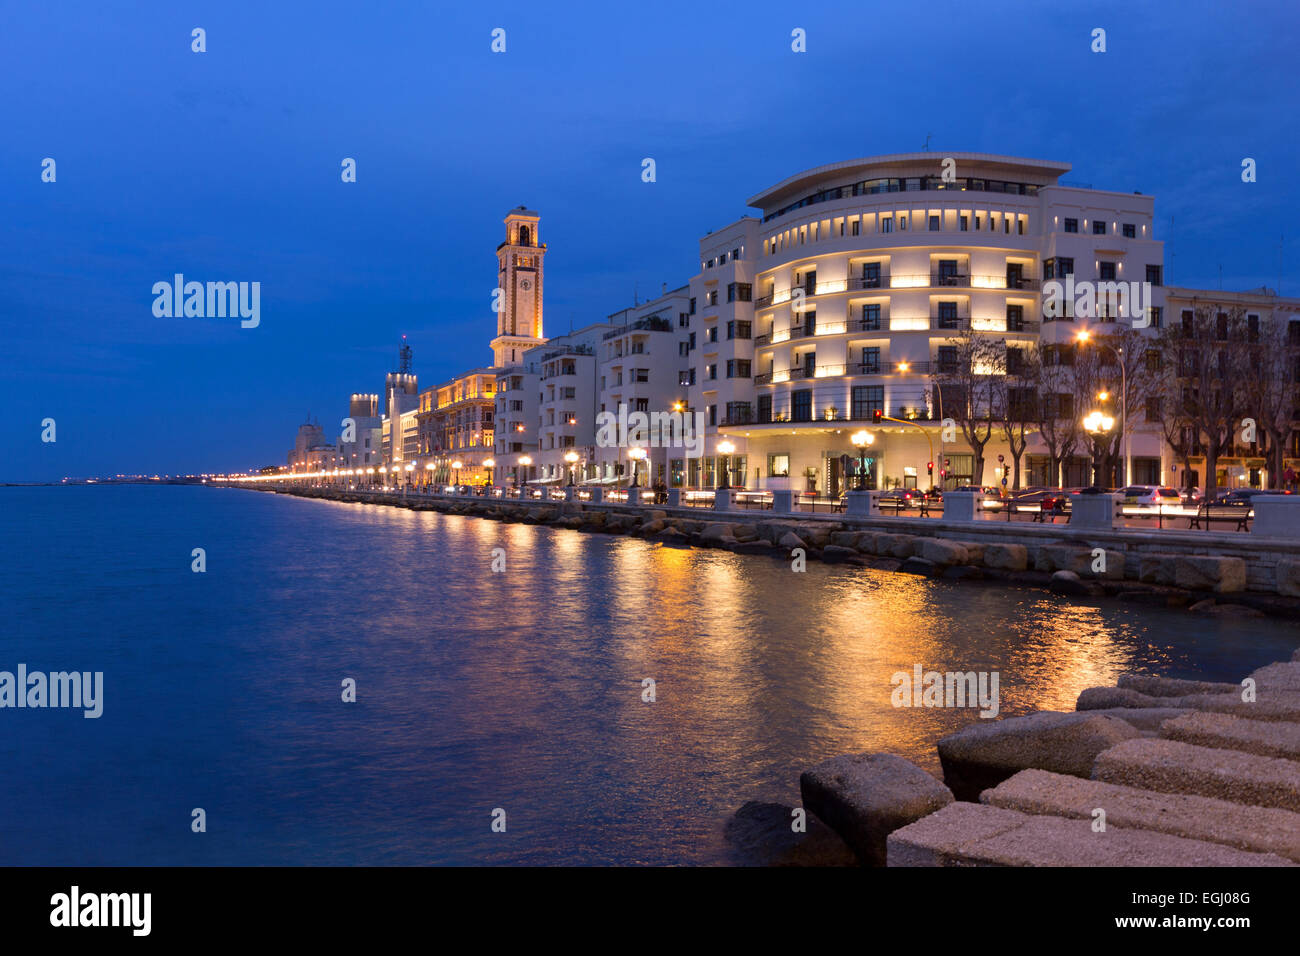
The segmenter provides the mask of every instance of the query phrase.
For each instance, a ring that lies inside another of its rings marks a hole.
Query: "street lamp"
[[[1101,456],[1100,451],[1101,443],[1114,427],[1114,418],[1099,411],[1093,411],[1083,419],[1084,428],[1093,437],[1094,451],[1094,486],[1102,487],[1101,476]]]
[[[1121,372],[1121,437],[1124,460],[1124,485],[1132,484],[1131,470],[1131,460],[1127,422],[1126,405],[1127,401],[1126,368],[1123,353],[1123,348],[1114,346],[1098,341],[1096,344],[1111,351],[1116,356]],[[1084,329],[1077,334],[1076,339],[1080,345],[1085,345],[1092,341],[1092,336],[1090,330]]]
[[[533,461],[530,456],[525,455],[519,458],[519,465],[524,467],[526,469],[532,465]],[[521,487],[527,482],[526,473],[522,481],[519,480],[519,469],[516,467],[516,483],[517,487]]]
[[[455,471],[455,484],[459,491],[459,471],[462,467],[462,463],[459,459],[452,462],[452,466]]]
[[[568,464],[569,476],[569,486],[575,485],[574,476],[574,472],[576,464],[580,457],[576,452],[571,451],[565,454],[564,459]]]
[[[494,470],[496,465],[494,458],[488,456],[482,463],[483,467],[489,470],[490,476],[489,485],[495,485],[495,475]]]
[[[735,450],[735,445],[729,440],[724,440],[716,445],[716,450],[721,457],[720,468],[722,475],[722,483],[716,487],[724,490],[730,489],[730,466],[729,457]]]
[[[639,487],[639,479],[638,464],[647,457],[647,453],[646,449],[638,447],[634,447],[628,450],[628,457],[632,460],[632,470],[633,480],[630,487],[635,488]]]
[[[850,441],[859,451],[858,490],[864,490],[866,469],[865,464],[865,452],[867,448],[874,444],[874,435],[864,429],[850,435]]]

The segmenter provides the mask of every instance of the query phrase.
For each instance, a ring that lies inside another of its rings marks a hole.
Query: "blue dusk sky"
[[[121,473],[238,470],[280,462],[308,413],[335,432],[351,391],[380,391],[405,332],[422,386],[491,361],[492,296],[503,215],[520,203],[538,211],[547,244],[546,332],[560,334],[684,282],[697,270],[698,238],[747,214],[746,198],[802,169],[857,157],[919,150],[988,152],[1071,162],[1070,181],[1153,194],[1169,284],[1245,289],[1265,285],[1300,295],[1296,55],[1300,12],[1294,1],[1218,3],[1136,0],[1108,3],[522,3],[335,2],[5,3],[1,17],[0,204],[5,239],[0,278],[3,337],[0,481]],[[242,330],[237,319],[155,318],[152,285],[178,272],[190,279],[261,282],[261,325]],[[641,158],[657,160],[657,183],[641,182]],[[1242,158],[1257,160],[1258,182],[1241,183]],[[357,159],[357,183],[341,182],[342,158]],[[207,53],[191,52],[192,28],[206,29]],[[1091,30],[1106,29],[1107,52],[1091,53]],[[41,442],[41,419],[56,419],[57,442]],[[491,52],[491,30],[506,29],[507,52]],[[806,30],[807,53],[791,52],[791,30]],[[56,183],[41,182],[43,158],[56,160]]]

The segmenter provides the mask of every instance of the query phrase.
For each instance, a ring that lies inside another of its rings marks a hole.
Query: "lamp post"
[[[483,467],[489,470],[489,488],[495,485],[495,460],[491,457],[487,457],[482,463]]]
[[[433,462],[428,462],[425,467],[426,473],[426,488],[431,490],[433,482],[433,473],[436,467]]]
[[[735,445],[729,440],[724,440],[716,445],[716,450],[722,457],[721,462],[722,483],[716,487],[727,491],[731,488],[730,477],[730,462],[729,457],[735,450]]]
[[[1094,479],[1094,485],[1101,488],[1101,462],[1100,447],[1101,443],[1114,427],[1114,418],[1099,411],[1093,411],[1083,419],[1084,428],[1093,437]]]
[[[576,452],[571,451],[565,454],[564,459],[568,465],[569,477],[568,485],[571,487],[575,485],[574,475],[575,467],[580,457]]]
[[[405,466],[406,478],[406,490],[410,490],[413,483],[413,474],[415,467],[415,463],[409,463]]]
[[[459,481],[459,472],[462,466],[462,462],[458,459],[452,462],[452,466],[455,472],[455,481],[454,483],[457,489],[457,493],[459,493],[460,482]]]
[[[521,490],[527,482],[527,474],[526,469],[533,464],[530,456],[525,455],[519,458],[519,466],[522,466],[525,470],[522,480],[519,477],[519,468],[516,469],[517,478],[516,483]]]
[[[865,490],[865,452],[867,448],[874,444],[874,435],[863,428],[850,436],[850,441],[859,451],[859,466],[857,490]]]
[[[644,448],[634,447],[628,450],[628,457],[632,460],[632,475],[633,479],[630,488],[639,488],[639,477],[638,464],[647,457],[647,453]]]
[[[1126,369],[1123,353],[1123,348],[1114,346],[1099,341],[1094,343],[1109,350],[1116,356],[1121,372],[1121,437],[1124,462],[1124,485],[1132,483],[1131,468],[1131,461],[1127,423],[1126,404],[1127,400]],[[1090,330],[1084,329],[1077,334],[1076,339],[1080,345],[1085,345],[1092,341]]]

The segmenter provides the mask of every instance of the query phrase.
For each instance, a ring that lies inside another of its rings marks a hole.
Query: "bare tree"
[[[1041,373],[1041,353],[1033,342],[1008,342],[1006,346],[1005,375],[1001,376],[995,386],[995,401],[999,416],[999,425],[1008,445],[1013,467],[1012,490],[1021,489],[1022,459],[1028,445],[1030,434],[1036,429],[1040,415],[1038,384]]]
[[[1248,393],[1251,389],[1248,330],[1242,310],[1238,308],[1226,312],[1211,306],[1200,306],[1184,321],[1167,327],[1160,337],[1161,362],[1172,364],[1172,384],[1178,391],[1171,395],[1169,405],[1181,406],[1165,413],[1184,417],[1204,443],[1205,471],[1204,481],[1205,497],[1211,500],[1217,491],[1217,466],[1220,459],[1234,451],[1241,424],[1250,403]]]
[[[1073,365],[1075,350],[1074,345],[1044,346],[1039,352],[1034,370],[1036,374],[1035,385],[1039,396],[1035,425],[1047,450],[1051,465],[1051,472],[1047,483],[1058,487],[1064,484],[1064,464],[1074,454],[1080,439],[1080,421],[1075,409]]]
[[[972,485],[982,487],[985,449],[998,423],[997,398],[998,380],[1004,376],[1005,356],[1001,341],[973,331],[968,324],[948,339],[946,344],[955,351],[950,360],[942,364],[933,379],[941,391],[943,412],[956,423],[973,452]]]
[[[1275,313],[1267,323],[1247,320],[1247,356],[1251,385],[1246,391],[1246,413],[1256,424],[1255,444],[1258,453],[1265,456],[1270,487],[1281,487],[1283,479],[1283,458],[1286,442],[1291,432],[1300,393],[1297,362],[1299,350],[1291,332],[1291,323]]]

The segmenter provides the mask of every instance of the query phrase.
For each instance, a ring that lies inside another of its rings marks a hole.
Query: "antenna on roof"
[[[931,133],[927,135],[925,143],[923,147],[923,151],[929,151],[929,144],[933,134]]]

